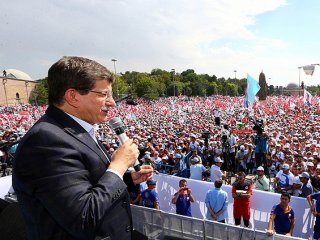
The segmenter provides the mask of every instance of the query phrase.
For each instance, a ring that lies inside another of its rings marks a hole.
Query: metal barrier
[[[298,238],[275,234],[274,236],[268,237],[264,231],[260,231],[253,229],[245,228],[227,224],[211,221],[178,215],[157,210],[134,205],[131,205],[131,207],[133,218],[133,225],[136,230],[147,236],[150,240],[173,239],[217,240],[249,240],[253,239],[258,240],[270,239],[275,240],[297,240],[303,238]]]

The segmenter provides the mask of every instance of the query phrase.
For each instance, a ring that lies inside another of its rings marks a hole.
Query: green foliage
[[[307,87],[307,91],[308,91],[314,96],[320,96],[320,85],[316,86],[313,86]]]
[[[192,96],[199,96],[222,95],[237,96],[245,94],[247,83],[247,79],[236,79],[232,78],[226,79],[224,77],[218,78],[214,75],[211,76],[207,74],[198,74],[192,69],[188,69],[180,73],[173,71],[168,71],[157,68],[148,73],[142,73],[134,71],[127,71],[118,75],[113,86],[114,97],[121,97],[130,93],[134,98],[139,97],[151,100],[166,96],[177,96],[181,95]],[[43,104],[47,103],[48,96],[47,87],[47,78],[39,80],[39,83],[33,92],[31,92],[29,101],[32,103]],[[270,85],[268,88],[268,95],[274,95],[281,94],[281,89],[277,86]],[[320,86],[312,86],[307,89],[313,95],[320,95]]]
[[[31,92],[29,98],[29,102],[35,105],[38,105],[47,104],[48,100],[48,93],[47,78],[42,79],[38,80],[38,84],[35,87]]]
[[[114,83],[113,84],[113,93],[115,98],[118,98],[122,96],[127,94],[128,92],[129,85],[128,84],[121,75],[121,77],[120,78],[118,75]]]

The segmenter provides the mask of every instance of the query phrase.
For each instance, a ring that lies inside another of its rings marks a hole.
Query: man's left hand
[[[148,165],[143,165],[145,166],[141,166],[141,168],[139,172],[132,171],[131,174],[132,179],[134,184],[138,184],[148,180],[152,178],[153,170],[152,166]]]

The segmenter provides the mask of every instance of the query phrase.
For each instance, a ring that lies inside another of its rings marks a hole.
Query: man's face
[[[81,95],[79,93],[79,104],[77,110],[78,117],[83,120],[91,124],[101,123],[108,120],[108,115],[110,108],[115,106],[115,102],[112,96],[112,84],[105,80],[97,80],[95,86],[91,91],[102,92],[107,93],[107,96],[103,96],[103,94],[92,92],[87,93],[89,94]]]
[[[257,170],[257,175],[259,176],[263,176],[264,174],[264,170]]]
[[[187,182],[181,182],[179,187],[181,188],[186,187],[187,187]]]
[[[307,183],[309,179],[304,177],[299,177],[300,181],[303,183]]]
[[[244,176],[240,176],[239,175],[238,180],[240,183],[244,183],[245,179],[245,177]]]
[[[290,199],[289,198],[285,196],[281,196],[280,201],[280,205],[283,207],[287,207],[289,205]]]

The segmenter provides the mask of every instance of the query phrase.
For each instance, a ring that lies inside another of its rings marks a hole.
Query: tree
[[[210,82],[208,85],[207,95],[217,95],[218,93],[218,86],[216,82]]]
[[[227,82],[229,83],[226,83],[225,88],[225,94],[231,96],[237,96],[238,94],[238,86],[235,84],[231,83]]]
[[[119,96],[121,99],[121,96],[129,94],[128,93],[128,88],[129,88],[128,84],[124,79],[123,77],[117,77],[116,79],[116,83],[113,84],[113,91],[114,93],[118,93],[118,94],[117,98]]]
[[[273,95],[275,93],[275,89],[274,85],[270,85],[268,89],[269,91],[268,90],[268,95]]]
[[[37,80],[38,82],[38,83],[35,87],[30,93],[29,100],[29,102],[34,104],[36,105],[47,104],[48,102],[48,93],[47,78],[42,79]]]
[[[152,81],[152,78],[146,74],[145,74],[142,73],[138,75],[136,80],[132,83],[132,89],[137,96],[139,97],[143,97],[147,99],[157,99],[159,96],[158,88],[157,84],[159,84],[155,81]]]

